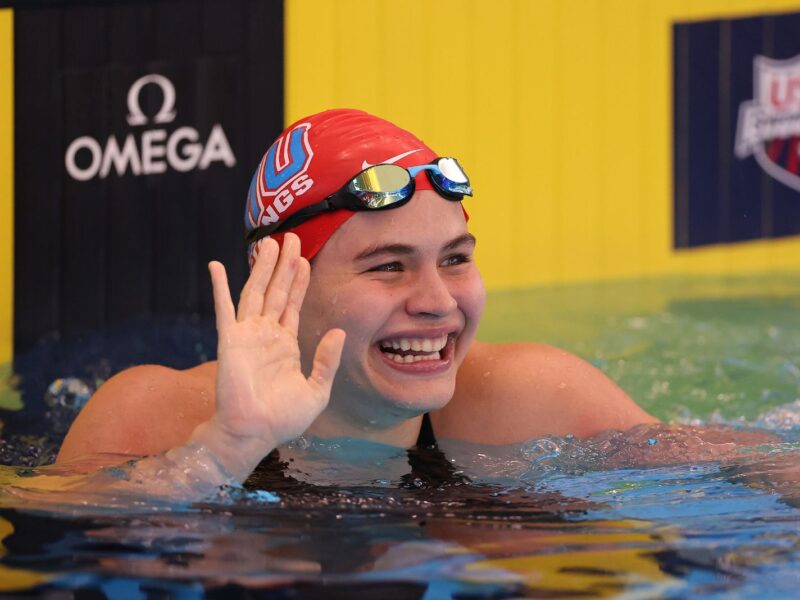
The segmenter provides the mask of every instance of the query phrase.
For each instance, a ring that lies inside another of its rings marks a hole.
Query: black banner
[[[232,290],[239,290],[246,276],[243,218],[247,185],[261,155],[283,126],[283,6],[281,1],[237,0],[181,1],[15,7],[15,355],[23,352],[49,332],[65,335],[93,332],[133,318],[181,314],[214,314],[206,265],[211,258],[223,261],[228,269]]]
[[[800,234],[800,14],[785,14],[739,19],[730,19],[678,24],[673,27],[674,73],[674,247],[682,248],[765,238],[775,238]]]

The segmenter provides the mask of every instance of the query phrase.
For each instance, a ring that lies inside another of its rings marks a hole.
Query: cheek
[[[347,334],[345,353],[357,346],[370,342],[376,333],[386,320],[388,302],[378,301],[385,299],[378,295],[371,294],[365,289],[357,289],[353,286],[336,286],[323,283],[310,289],[301,313],[301,329],[313,330],[303,334],[304,341],[312,338],[318,341],[325,332],[333,328],[342,328]]]
[[[375,342],[392,318],[395,308],[391,294],[387,294],[386,290],[376,290],[365,286],[358,289],[347,290],[340,294],[334,316],[336,326],[345,330],[347,337],[345,352],[351,351],[359,354],[363,353],[365,347]]]
[[[472,273],[462,281],[457,291],[457,300],[462,310],[469,321],[468,326],[476,328],[479,321],[483,313],[486,301],[486,291],[481,277],[476,268]]]
[[[300,316],[299,333],[298,337],[300,342],[301,354],[305,360],[310,360],[313,356],[318,343],[321,338],[327,331],[336,326],[329,294],[324,293],[323,289],[319,282],[313,277],[304,299],[301,309]]]

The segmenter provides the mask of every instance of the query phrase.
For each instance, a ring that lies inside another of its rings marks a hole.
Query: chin
[[[444,407],[452,398],[455,392],[457,365],[454,343],[448,342],[445,348],[432,360],[409,362],[400,362],[389,352],[382,351],[377,344],[371,348],[364,369],[364,376],[376,395],[383,399],[383,403],[396,407],[411,417]]]
[[[455,381],[451,381],[438,384],[431,382],[407,383],[400,388],[377,390],[384,402],[398,409],[406,414],[409,418],[440,409],[447,405],[453,396],[455,388]]]

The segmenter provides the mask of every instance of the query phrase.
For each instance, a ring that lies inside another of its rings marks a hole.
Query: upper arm
[[[478,344],[472,349],[459,371],[454,398],[445,408],[431,415],[435,430],[439,436],[492,444],[515,443],[546,435],[589,437],[607,429],[625,430],[642,423],[653,423],[658,421],[642,409],[618,386],[603,373],[585,361],[568,352],[542,344],[519,343],[499,345]]]
[[[205,379],[192,374],[154,365],[145,365],[128,369],[114,376],[99,388],[79,414],[68,432],[59,452],[57,463],[99,453],[110,453],[140,456],[159,453],[185,442],[195,427],[213,414],[213,387]]]

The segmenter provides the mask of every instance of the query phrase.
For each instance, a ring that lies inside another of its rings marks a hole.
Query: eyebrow
[[[413,254],[415,250],[414,246],[398,243],[392,243],[368,248],[355,256],[355,261],[361,261],[385,255],[398,255],[405,256]],[[441,250],[448,251],[465,244],[476,245],[476,237],[470,233],[465,233],[446,243]]]

